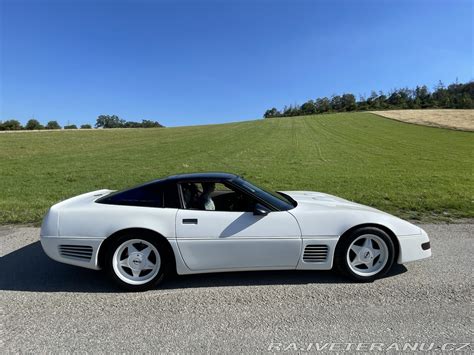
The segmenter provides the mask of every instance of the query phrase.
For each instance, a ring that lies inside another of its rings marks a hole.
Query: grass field
[[[463,132],[405,124],[368,113],[350,113],[278,119],[270,119],[218,125],[156,129],[69,131],[0,134],[0,224],[17,223],[38,223],[49,206],[58,201],[85,192],[102,188],[119,189],[169,174],[197,171],[224,171],[238,173],[270,189],[291,189],[323,191],[375,207],[405,218],[431,220],[474,216],[474,133]]]

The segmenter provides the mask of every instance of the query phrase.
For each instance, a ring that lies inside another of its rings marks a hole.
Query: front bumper
[[[432,255],[429,240],[427,233],[423,230],[420,231],[422,232],[418,235],[398,236],[398,239],[400,247],[397,263],[402,264],[430,257]]]
[[[53,260],[63,263],[87,268],[97,270],[99,269],[98,262],[98,251],[103,239],[82,237],[68,237],[46,236],[41,236],[40,239],[43,250]]]

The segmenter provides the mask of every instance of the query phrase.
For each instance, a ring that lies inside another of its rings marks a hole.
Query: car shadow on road
[[[39,292],[73,292],[104,293],[121,291],[108,278],[105,273],[64,264],[53,261],[45,255],[39,242],[35,242],[0,258],[0,290]],[[162,284],[161,289],[175,289],[228,286],[265,285],[292,285],[322,283],[351,283],[348,280],[331,271],[288,271],[264,271],[200,274],[196,275],[172,276]],[[404,266],[396,264],[385,277],[389,277],[404,273],[408,270]]]

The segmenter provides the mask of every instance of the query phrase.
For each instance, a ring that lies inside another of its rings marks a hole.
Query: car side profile
[[[372,281],[386,273],[395,262],[402,264],[431,256],[430,242],[427,234],[420,227],[378,210],[324,193],[304,191],[269,192],[234,174],[222,173],[195,173],[170,176],[122,191],[100,190],[76,196],[52,206],[44,218],[41,230],[41,244],[46,254],[56,261],[96,270],[103,269],[123,288],[134,291],[146,290],[155,287],[170,273],[185,274],[253,270],[329,270],[335,268],[351,279],[363,282]]]

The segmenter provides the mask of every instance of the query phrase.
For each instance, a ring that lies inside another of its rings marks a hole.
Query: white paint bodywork
[[[332,268],[334,252],[340,236],[353,227],[369,224],[381,226],[389,230],[396,236],[399,251],[397,262],[404,263],[425,258],[431,256],[431,249],[423,250],[421,244],[429,241],[427,234],[420,228],[410,223],[378,210],[323,193],[303,191],[293,191],[283,192],[297,201],[297,206],[289,211],[275,211],[261,217],[250,212],[226,212],[126,206],[94,203],[96,199],[111,192],[111,190],[99,190],[74,197],[52,206],[44,219],[41,230],[41,243],[47,255],[60,262],[100,270],[98,256],[104,241],[115,233],[125,229],[138,228],[154,231],[167,239],[174,253],[178,274],[249,270],[302,269],[326,270]],[[64,257],[59,252],[59,245],[92,246],[92,256],[89,261]],[[306,245],[323,245],[329,247],[326,260],[318,262],[307,262],[302,259]]]
[[[176,237],[178,246],[186,266],[193,271],[228,269],[236,269],[295,268],[301,253],[301,235],[297,221],[291,214],[285,211],[272,212],[265,216],[256,216],[250,212],[230,212],[187,210],[178,210],[176,221]],[[183,224],[184,219],[197,219],[199,224]]]

